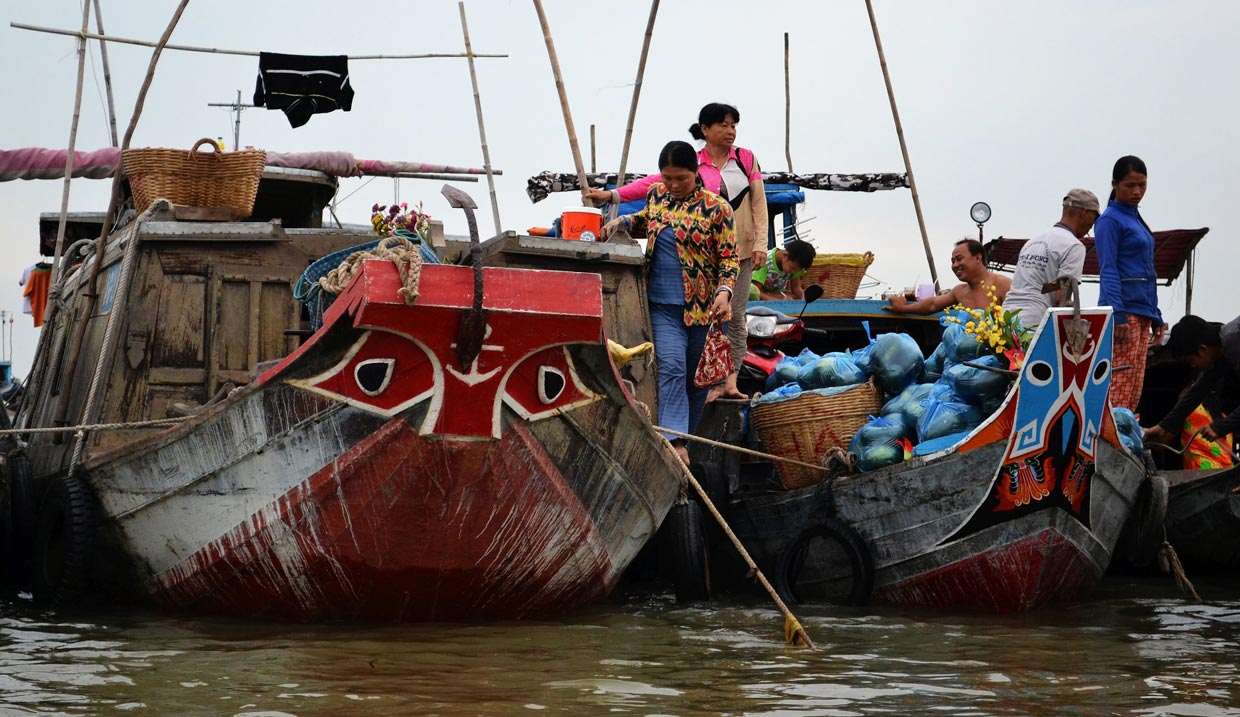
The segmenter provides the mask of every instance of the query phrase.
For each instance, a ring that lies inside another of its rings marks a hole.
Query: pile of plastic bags
[[[880,412],[858,431],[850,445],[850,451],[858,457],[858,467],[864,471],[895,464],[917,455],[923,455],[952,445],[978,426],[1002,404],[1011,382],[1004,374],[966,365],[964,361],[997,368],[1005,367],[998,357],[986,351],[958,325],[952,323],[944,333],[942,343],[923,360],[920,372],[899,373],[895,369],[908,367],[912,362],[905,358],[906,343],[894,337],[903,337],[917,350],[916,342],[902,334],[882,335],[868,347],[873,356],[885,356],[886,373],[875,372],[875,378],[891,397]]]

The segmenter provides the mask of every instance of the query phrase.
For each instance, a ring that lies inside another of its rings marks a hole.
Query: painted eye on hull
[[[357,364],[354,373],[357,384],[363,393],[369,396],[379,396],[388,386],[392,376],[395,360],[390,358],[383,358],[379,359],[368,359]]]
[[[1037,386],[1045,386],[1050,383],[1054,375],[1054,372],[1050,364],[1044,361],[1035,361],[1028,366],[1028,375],[1031,382]]]
[[[567,384],[564,374],[557,368],[550,366],[540,366],[538,370],[538,398],[545,405],[550,405],[562,394]]]
[[[1104,359],[1097,364],[1093,372],[1092,378],[1094,383],[1097,384],[1101,383],[1108,375],[1110,367],[1110,362]]]

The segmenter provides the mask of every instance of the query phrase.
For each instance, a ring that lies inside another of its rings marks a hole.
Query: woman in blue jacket
[[[1143,161],[1136,156],[1124,156],[1115,163],[1112,174],[1112,190],[1109,205],[1094,225],[1095,241],[1100,270],[1100,304],[1113,306],[1115,323],[1113,361],[1116,366],[1129,365],[1131,370],[1113,373],[1110,388],[1110,404],[1136,410],[1143,384],[1147,352],[1151,339],[1159,343],[1165,328],[1158,306],[1154,260],[1154,239],[1148,226],[1139,214],[1138,206],[1145,194],[1147,185],[1147,169]]]

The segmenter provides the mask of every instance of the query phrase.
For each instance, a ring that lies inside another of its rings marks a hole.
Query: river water
[[[171,616],[136,611],[59,615],[35,612],[18,599],[0,603],[0,715],[219,715],[249,717],[340,715],[760,715],[774,717],[873,715],[1240,715],[1240,581],[1197,581],[1205,603],[1186,603],[1167,579],[1107,580],[1091,601],[1019,616],[944,613],[885,607],[852,608],[797,606],[796,611],[819,646],[815,651],[784,646],[779,613],[755,597],[695,607],[678,606],[666,595],[630,594],[556,621],[388,626],[299,626]]]

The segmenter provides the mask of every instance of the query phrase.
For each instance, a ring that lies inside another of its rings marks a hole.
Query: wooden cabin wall
[[[178,415],[176,403],[194,409],[252,380],[258,364],[284,357],[296,346],[296,339],[283,332],[300,326],[300,306],[292,299],[292,285],[307,265],[305,255],[286,241],[184,241],[150,242],[141,252],[118,345],[108,369],[109,387],[100,421],[123,422],[154,420]],[[91,454],[105,452],[157,429],[131,429],[97,433],[92,437]]]

